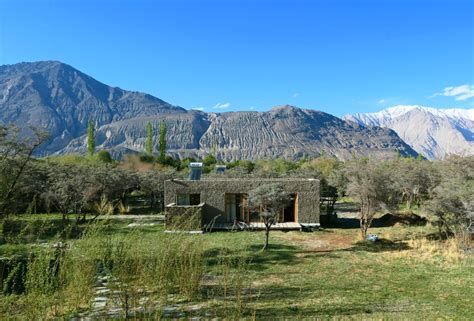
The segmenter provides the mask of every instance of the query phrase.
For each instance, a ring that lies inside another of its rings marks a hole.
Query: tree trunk
[[[264,251],[268,249],[269,238],[270,226],[266,226],[265,231],[265,241],[263,249]]]
[[[363,241],[366,240],[368,228],[366,224],[364,224],[362,225],[361,223],[361,237]]]
[[[369,222],[368,218],[368,214],[364,205],[363,205],[361,209],[360,218],[360,227],[361,237],[362,241],[366,240],[367,233],[368,229]]]

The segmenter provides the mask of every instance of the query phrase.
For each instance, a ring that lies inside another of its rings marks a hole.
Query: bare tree
[[[392,189],[394,185],[389,171],[384,162],[380,161],[376,162],[368,159],[352,160],[347,163],[344,169],[344,174],[347,180],[347,187],[346,192],[360,207],[360,230],[362,239],[366,238],[368,229],[371,225],[376,213],[380,210],[384,208],[389,204],[395,201]]]
[[[451,157],[439,164],[442,175],[442,179],[438,185],[433,189],[431,200],[427,202],[426,208],[438,218],[440,233],[444,233],[448,236],[453,235],[457,238],[461,246],[468,247],[471,241],[471,238],[474,232],[474,156],[468,157]]]
[[[20,129],[16,127],[10,127],[0,126],[0,172],[1,176],[0,187],[0,216],[4,216],[10,200],[15,192],[18,184],[28,167],[33,158],[33,154],[37,149],[46,139],[47,135],[39,130],[34,128],[30,129],[33,134],[29,135],[22,133]]]
[[[164,181],[170,179],[175,178],[177,175],[175,169],[166,169],[159,170],[151,169],[151,170],[139,172],[138,175],[140,189],[147,197],[149,201],[150,208],[157,208],[161,211],[165,210],[164,209]]]
[[[428,161],[411,158],[398,158],[391,163],[391,170],[395,185],[394,188],[398,190],[400,197],[400,201],[405,202],[407,209],[411,209],[414,203],[420,206],[428,197],[433,187],[439,184],[440,177],[433,163]]]
[[[269,235],[271,226],[277,222],[278,214],[290,201],[290,197],[288,193],[284,191],[283,187],[279,184],[265,184],[254,189],[249,192],[249,206],[254,209],[260,211],[260,216],[265,226],[265,241],[263,250],[268,250]]]

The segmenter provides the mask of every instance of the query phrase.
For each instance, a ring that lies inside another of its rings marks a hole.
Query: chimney
[[[226,169],[226,165],[216,165],[215,167],[216,173],[221,174],[223,174],[224,173]]]
[[[191,162],[189,165],[190,173],[189,180],[196,181],[201,179],[202,170],[203,164],[202,162]]]

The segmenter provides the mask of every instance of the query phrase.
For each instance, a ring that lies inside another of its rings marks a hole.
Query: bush
[[[96,156],[99,161],[105,163],[110,163],[112,162],[112,158],[109,152],[105,150],[102,150],[98,152]]]
[[[139,159],[141,162],[148,163],[154,163],[155,161],[155,157],[151,154],[141,154],[139,155]]]

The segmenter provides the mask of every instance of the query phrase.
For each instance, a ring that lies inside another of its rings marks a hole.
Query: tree
[[[170,169],[156,170],[150,169],[152,170],[143,171],[138,173],[138,177],[139,181],[140,189],[145,195],[149,201],[150,208],[155,209],[155,208],[160,211],[164,211],[164,181],[170,179],[175,178],[177,174],[174,169]]]
[[[105,150],[100,150],[97,154],[97,159],[100,161],[104,163],[110,163],[112,162],[112,158],[109,152]]]
[[[17,187],[23,178],[33,160],[33,154],[37,149],[47,138],[47,134],[31,127],[32,134],[26,137],[22,136],[20,128],[0,126],[0,215],[3,216],[11,203],[18,189]]]
[[[344,184],[347,184],[346,191],[347,195],[351,197],[360,207],[360,226],[361,238],[365,241],[368,229],[371,225],[377,211],[381,210],[394,201],[393,192],[391,189],[393,185],[390,174],[383,161],[372,161],[368,159],[353,160],[348,162],[343,170],[346,181],[343,180]]]
[[[149,154],[152,154],[153,152],[153,128],[151,123],[149,122],[146,127],[147,135],[145,148],[145,152]]]
[[[85,220],[84,212],[97,210],[96,205],[104,197],[111,202],[116,202],[120,200],[124,205],[127,196],[139,187],[137,172],[126,169],[114,167],[110,164],[97,163],[93,164],[63,164],[55,162],[48,162],[47,170],[48,190],[42,194],[43,198],[49,205],[49,207],[57,210],[63,214],[63,219],[66,220],[70,214],[76,215],[77,220]]]
[[[474,231],[474,156],[468,157],[451,157],[439,164],[441,170],[442,178],[438,185],[432,190],[432,199],[427,202],[426,209],[438,218],[438,224],[440,231],[448,236],[454,235],[461,245],[468,246]]]
[[[217,162],[217,160],[215,156],[211,154],[209,154],[205,156],[203,160],[203,164],[206,166],[211,166],[216,164]]]
[[[167,145],[166,147],[167,141],[166,143],[167,128],[166,124],[164,120],[163,119],[160,123],[159,134],[159,161],[162,163],[164,163],[166,157],[166,153]]]
[[[288,193],[284,191],[283,187],[279,184],[264,184],[250,191],[248,200],[250,208],[260,211],[260,216],[265,226],[265,241],[263,251],[268,249],[270,227],[277,222],[278,214],[290,201],[290,197]]]
[[[424,200],[428,198],[432,188],[438,185],[440,177],[436,169],[434,168],[433,163],[422,160],[417,160],[413,158],[399,158],[391,161],[390,168],[394,183],[400,197],[400,201],[404,201],[407,209],[411,209],[413,204],[421,205]]]
[[[95,152],[95,132],[94,125],[92,121],[89,121],[88,123],[87,138],[87,147],[89,156],[93,156]]]
[[[76,214],[77,220],[79,220],[82,212],[87,204],[87,199],[91,198],[91,189],[100,188],[90,180],[92,167],[83,165],[51,163],[48,167],[48,176],[49,186],[48,190],[43,196],[49,207],[54,207],[62,214],[64,222],[70,214]]]

